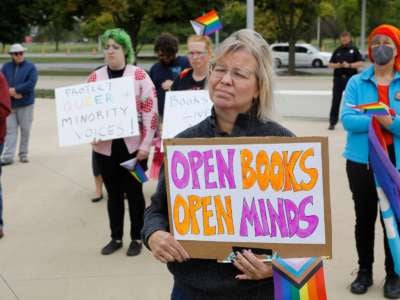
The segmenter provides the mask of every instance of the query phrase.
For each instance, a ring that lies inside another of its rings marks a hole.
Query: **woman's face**
[[[244,49],[226,55],[216,62],[216,63],[213,67],[209,76],[209,89],[210,97],[217,111],[233,111],[239,113],[243,113],[248,111],[253,103],[253,99],[259,96],[258,82],[256,74],[256,69],[257,63],[255,58]]]
[[[385,35],[376,35],[371,41],[370,45],[372,53],[372,55],[375,61],[375,64],[379,64],[378,59],[378,57],[374,57],[375,54],[376,56],[377,49],[383,45],[386,47],[393,49],[393,56],[385,65],[390,62],[394,61],[394,59],[397,55],[397,49],[395,44],[391,38]]]
[[[188,46],[188,55],[189,61],[194,70],[195,71],[202,70],[206,70],[207,67],[210,59],[211,58],[209,53],[206,48],[206,44],[204,42],[194,41],[190,41],[187,46]]]
[[[112,39],[109,39],[106,43],[104,47],[104,52],[105,60],[110,69],[117,70],[122,69],[125,65],[125,56],[124,51],[121,45],[117,43]]]

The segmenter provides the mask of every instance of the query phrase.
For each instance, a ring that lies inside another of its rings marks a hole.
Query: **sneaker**
[[[139,254],[140,254],[142,247],[142,243],[140,243],[135,240],[133,240],[130,245],[127,251],[127,256],[135,256]]]
[[[21,157],[20,160],[21,163],[28,163],[29,161],[27,157]]]
[[[333,124],[329,125],[328,130],[334,130],[335,129],[335,125],[331,125]]]
[[[384,287],[383,286],[384,297],[390,299],[399,299],[400,297],[400,278],[397,276],[387,276],[385,280]]]
[[[372,273],[371,271],[364,269],[360,269],[356,278],[351,284],[351,289],[350,289],[353,294],[365,294],[370,286],[373,284]]]
[[[12,159],[11,161],[4,160],[1,160],[1,166],[5,166],[13,164],[13,163]]]
[[[4,232],[2,227],[0,227],[0,239],[4,236]]]
[[[101,254],[104,255],[109,255],[113,253],[119,249],[122,248],[122,241],[112,240],[101,250]]]

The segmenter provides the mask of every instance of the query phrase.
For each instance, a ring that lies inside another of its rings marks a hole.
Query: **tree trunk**
[[[289,53],[288,70],[288,74],[291,75],[295,75],[295,39],[291,38],[289,40]]]

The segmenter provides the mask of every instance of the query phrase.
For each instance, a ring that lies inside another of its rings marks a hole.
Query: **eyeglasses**
[[[191,58],[196,56],[200,57],[205,55],[208,52],[204,51],[191,51],[187,53],[187,56],[191,57]]]
[[[14,52],[12,53],[10,54],[12,55],[17,56],[21,56],[25,53],[23,52]]]
[[[230,70],[225,67],[221,65],[211,65],[211,73],[214,77],[218,79],[222,79],[225,75],[229,73],[231,78],[236,81],[242,81],[251,79],[251,76],[256,73],[255,72],[248,70],[236,68],[234,68]]]

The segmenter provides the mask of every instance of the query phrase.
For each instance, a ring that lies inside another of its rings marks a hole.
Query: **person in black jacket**
[[[358,49],[352,43],[350,32],[343,32],[340,37],[341,42],[341,46],[336,49],[333,53],[328,66],[334,70],[332,97],[332,101],[330,113],[329,130],[334,130],[338,120],[340,105],[343,92],[349,79],[358,72],[358,69],[362,67],[363,59]]]
[[[212,115],[196,125],[179,134],[179,138],[258,136],[294,136],[290,131],[270,119],[273,113],[272,97],[273,93],[272,86],[273,69],[269,47],[261,35],[251,30],[245,29],[234,33],[221,44],[212,63],[208,83],[210,97],[213,103]],[[233,264],[221,264],[214,260],[200,259],[191,259],[186,251],[174,238],[169,231],[166,185],[163,171],[162,171],[156,192],[152,197],[151,205],[145,210],[145,221],[142,233],[142,238],[145,244],[152,252],[155,258],[167,265],[174,278],[174,284],[171,299],[175,300],[180,299],[190,300],[201,299],[243,299],[250,300],[263,299],[273,299],[273,285],[271,265],[264,263],[250,252],[246,251],[239,255]],[[241,274],[237,275],[238,270]]]

